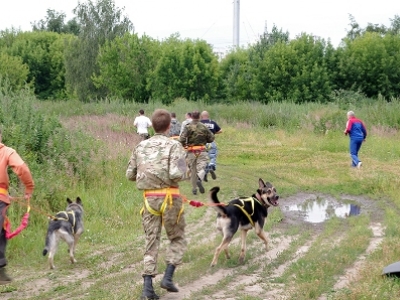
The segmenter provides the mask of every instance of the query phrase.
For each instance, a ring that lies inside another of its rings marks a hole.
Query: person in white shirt
[[[148,128],[152,126],[152,124],[149,118],[144,115],[144,110],[142,109],[140,110],[139,111],[139,116],[136,117],[134,121],[134,125],[137,129],[137,132],[140,136],[142,141],[143,140],[148,139],[150,136],[148,130]]]
[[[181,135],[186,125],[190,124],[192,120],[191,112],[189,112],[185,114],[185,119],[182,123],[181,126],[180,135]]]

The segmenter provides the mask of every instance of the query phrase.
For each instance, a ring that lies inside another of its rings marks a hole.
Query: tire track
[[[357,279],[357,276],[360,270],[364,267],[367,256],[374,252],[379,246],[383,240],[384,231],[384,227],[382,227],[381,223],[371,223],[369,227],[373,233],[373,238],[371,238],[370,242],[364,254],[358,257],[353,266],[345,270],[345,274],[339,277],[333,288],[336,292],[348,286]],[[324,294],[319,297],[319,300],[327,300],[327,295]]]

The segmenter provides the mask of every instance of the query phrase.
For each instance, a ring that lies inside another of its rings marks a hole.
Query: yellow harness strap
[[[8,194],[8,190],[0,187],[0,194],[2,194],[7,196]]]
[[[69,218],[68,215],[71,215],[72,217],[72,230],[74,233],[75,223],[76,225],[76,220],[75,215],[73,211],[62,211],[58,212],[53,220],[63,220],[69,222]],[[61,217],[57,216],[58,214],[62,214],[66,217]]]
[[[242,203],[242,205],[236,204],[233,205],[237,207],[244,213],[248,219],[251,225],[254,227],[254,223],[251,217],[254,213],[254,201],[256,201],[261,204],[258,200],[252,197],[248,197],[250,198],[241,199],[237,199],[240,200]],[[250,215],[244,208],[245,202],[251,202],[252,209],[252,213]]]
[[[168,205],[168,203],[171,207],[173,203],[173,197],[176,196],[174,197],[180,196],[180,193],[178,188],[172,188],[170,187],[162,189],[146,190],[143,192],[144,200],[144,205],[140,211],[141,216],[143,213],[146,207],[147,211],[156,216],[162,216],[164,213]],[[164,200],[160,208],[160,211],[154,210],[149,204],[147,198],[147,197],[151,196],[156,197],[165,196]],[[179,222],[180,217],[184,210],[183,204],[178,214],[177,223]]]

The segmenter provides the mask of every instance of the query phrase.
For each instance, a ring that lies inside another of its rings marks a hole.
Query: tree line
[[[304,33],[291,40],[288,33],[274,25],[270,32],[265,32],[254,44],[239,48],[233,48],[221,58],[213,50],[212,45],[201,39],[182,39],[177,33],[161,41],[146,35],[139,36],[134,30],[133,22],[124,14],[124,9],[116,7],[113,0],[89,0],[79,3],[73,11],[76,16],[67,22],[65,14],[49,9],[45,18],[31,23],[32,31],[23,32],[13,28],[0,31],[0,83],[6,81],[10,89],[20,89],[28,85],[39,99],[69,99],[76,98],[86,102],[104,98],[147,103],[152,99],[168,104],[180,97],[194,101],[216,101],[227,103],[244,100],[258,101],[262,103],[289,100],[297,103],[310,102],[327,102],[331,100],[335,92],[340,90],[358,92],[372,98],[381,96],[389,100],[400,95],[400,17],[395,15],[389,27],[369,23],[366,28],[361,28],[354,18],[350,15],[350,28],[338,47],[334,48],[330,41]]]

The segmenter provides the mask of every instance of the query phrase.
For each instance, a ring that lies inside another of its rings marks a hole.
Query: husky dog
[[[45,247],[43,251],[44,256],[49,253],[48,259],[50,267],[50,269],[54,269],[54,257],[57,250],[60,239],[64,240],[68,245],[68,250],[71,262],[72,263],[77,263],[76,259],[74,258],[75,248],[80,236],[84,232],[83,221],[83,207],[81,199],[78,196],[74,202],[67,198],[68,205],[65,211],[58,212],[54,217],[50,219],[45,242]]]
[[[223,238],[221,244],[217,247],[212,261],[211,266],[216,266],[220,251],[224,250],[226,256],[229,260],[228,246],[236,232],[241,228],[241,251],[238,262],[243,264],[246,252],[246,241],[247,231],[254,228],[256,233],[264,243],[267,249],[268,244],[267,237],[263,229],[268,213],[269,206],[278,206],[278,201],[279,197],[275,188],[270,182],[265,183],[260,177],[259,182],[259,187],[254,195],[248,198],[242,197],[232,200],[226,205],[218,201],[217,194],[221,188],[215,187],[210,190],[209,198],[212,203],[217,205],[213,207],[218,211],[217,220],[217,229],[222,232]]]

